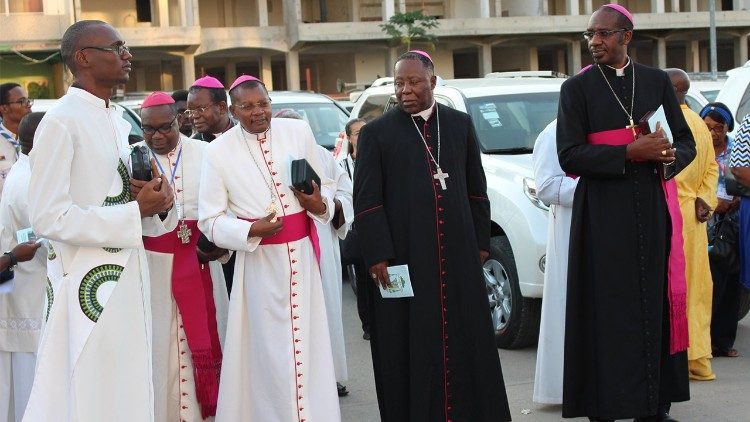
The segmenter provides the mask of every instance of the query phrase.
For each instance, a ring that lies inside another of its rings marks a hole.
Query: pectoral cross
[[[637,136],[636,127],[638,127],[638,125],[635,125],[633,119],[631,118],[629,118],[629,122],[630,124],[626,126],[626,129],[630,129],[632,132],[634,140]]]
[[[433,176],[434,180],[439,180],[442,190],[446,190],[447,188],[446,184],[445,179],[449,177],[449,174],[447,173],[442,172],[441,168],[437,166],[437,171]]]
[[[183,244],[188,244],[190,241],[190,239],[192,232],[188,226],[183,222],[180,223],[177,235]]]

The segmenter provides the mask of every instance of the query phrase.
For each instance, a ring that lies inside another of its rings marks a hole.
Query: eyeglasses
[[[25,107],[33,105],[34,101],[33,99],[29,99],[29,98],[24,97],[14,101],[10,101],[7,103],[8,105],[13,104],[19,104]]]
[[[157,128],[154,128],[150,126],[143,126],[141,127],[145,135],[150,136],[154,135],[157,131],[164,135],[168,134],[172,129],[177,118],[176,116],[170,123],[161,126]]]
[[[725,125],[723,124],[717,124],[711,127],[707,127],[709,131],[714,133],[720,135],[725,131]]]
[[[208,106],[204,106],[194,109],[187,109],[182,113],[185,118],[192,118],[196,117],[205,113],[205,112],[208,108],[213,106],[214,105],[210,105]]]
[[[617,33],[622,32],[628,31],[628,29],[622,28],[621,29],[607,30],[586,31],[582,33],[583,37],[587,40],[592,40],[596,36],[602,39],[608,38]]]
[[[77,51],[82,51],[88,49],[93,49],[101,51],[105,51],[114,52],[121,56],[125,54],[130,52],[129,47],[124,44],[118,44],[110,46],[91,46],[83,47]]]
[[[254,103],[240,104],[234,104],[233,106],[240,109],[242,111],[247,111],[251,112],[257,108],[262,109],[267,109],[271,107],[271,105],[270,101],[260,101],[260,102],[253,104]]]

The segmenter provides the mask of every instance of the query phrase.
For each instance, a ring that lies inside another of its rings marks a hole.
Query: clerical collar
[[[436,104],[435,100],[433,98],[433,102],[431,106],[424,110],[418,113],[410,115],[413,117],[421,117],[423,120],[428,121],[431,116],[433,112],[434,108]]]
[[[88,103],[99,108],[104,109],[115,107],[110,101],[109,107],[104,100],[83,89],[73,86],[68,87],[68,93],[82,99]]]
[[[609,68],[615,70],[616,74],[616,76],[621,76],[619,77],[625,76],[625,69],[632,63],[628,55],[628,59],[626,64],[621,68],[616,68],[612,66],[606,65]]]

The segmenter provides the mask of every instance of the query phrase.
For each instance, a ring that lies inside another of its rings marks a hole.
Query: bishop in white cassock
[[[135,145],[149,148],[163,177],[170,182],[175,193],[175,208],[179,222],[175,230],[158,237],[144,238],[151,278],[155,407],[155,421],[200,421],[215,415],[221,360],[221,352],[226,326],[228,299],[222,266],[215,258],[229,258],[228,251],[218,248],[211,254],[196,252],[200,233],[197,228],[198,210],[198,195],[202,160],[208,143],[180,135],[173,98],[164,92],[155,92],[143,101],[141,115],[145,141]]]
[[[14,279],[4,285],[13,288],[8,294],[0,294],[0,421],[21,421],[31,389],[34,375],[35,357],[38,346],[44,313],[46,277],[46,264],[47,250],[42,246],[30,261],[20,263],[14,271]],[[30,228],[27,198],[27,191],[31,171],[28,156],[33,140],[34,133],[43,113],[34,113],[26,116],[22,122],[19,130],[22,146],[22,151],[7,177],[0,205],[0,251],[10,251],[18,244],[16,234],[20,230]]]
[[[142,186],[136,200],[131,202],[129,174],[127,169],[129,124],[108,100],[112,87],[128,80],[131,55],[115,29],[101,21],[79,21],[66,30],[61,45],[63,59],[77,79],[72,87],[45,115],[37,131],[34,148],[30,155],[31,173],[28,196],[31,225],[36,234],[49,240],[56,257],[47,264],[58,268],[62,277],[53,281],[54,299],[38,353],[37,370],[24,420],[28,422],[66,421],[85,422],[118,421],[154,421],[154,413],[151,355],[151,324],[149,275],[142,235],[160,235],[174,229],[176,223],[175,212],[169,212],[164,222],[156,214],[173,207],[173,193],[169,185],[156,178]],[[87,45],[110,46],[113,50],[83,49]]]
[[[319,247],[312,219],[328,225],[333,215],[333,182],[325,176],[312,132],[306,122],[290,119],[271,119],[271,106],[265,87],[254,77],[242,76],[231,86],[232,112],[241,122],[211,143],[208,147],[201,176],[199,203],[199,227],[216,246],[236,251],[237,255],[227,329],[216,420],[220,422],[246,421],[251,422],[335,422],[340,420],[340,414],[318,257]],[[321,179],[321,189],[316,188],[310,196],[291,190],[290,161],[305,158]]]
[[[556,144],[556,121],[553,121],[541,132],[536,141],[532,157],[534,174],[538,197],[545,203],[550,205],[549,215],[541,322],[537,354],[533,400],[538,403],[555,404],[562,404],[563,366],[567,275],[568,248],[573,200],[578,179],[566,175],[560,167]]]

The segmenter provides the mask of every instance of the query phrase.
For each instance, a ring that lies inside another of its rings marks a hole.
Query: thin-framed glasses
[[[718,135],[721,135],[725,130],[725,125],[723,124],[717,124],[709,128],[707,125],[709,132],[712,132]]]
[[[263,109],[267,109],[271,107],[271,102],[265,100],[257,103],[235,104],[233,106],[243,111],[253,112],[256,108]]]
[[[125,54],[130,52],[129,48],[124,43],[108,46],[87,46],[82,48],[78,50],[79,52],[88,49],[93,49],[101,51],[105,51],[114,52],[121,56]]]
[[[163,125],[157,128],[149,126],[143,126],[140,128],[144,131],[144,135],[153,136],[157,131],[164,135],[168,134],[172,129],[177,118],[176,115],[171,122]]]
[[[625,28],[620,28],[622,29],[606,30],[586,31],[582,33],[583,37],[587,40],[590,40],[597,36],[602,39],[608,38],[617,33],[622,32],[629,31]]]
[[[35,100],[24,97],[14,101],[10,101],[7,103],[8,105],[13,104],[19,104],[25,107],[28,106],[32,106]]]
[[[190,119],[198,116],[204,114],[207,109],[213,105],[208,105],[210,106],[204,106],[194,109],[187,109],[182,113],[184,117]]]

